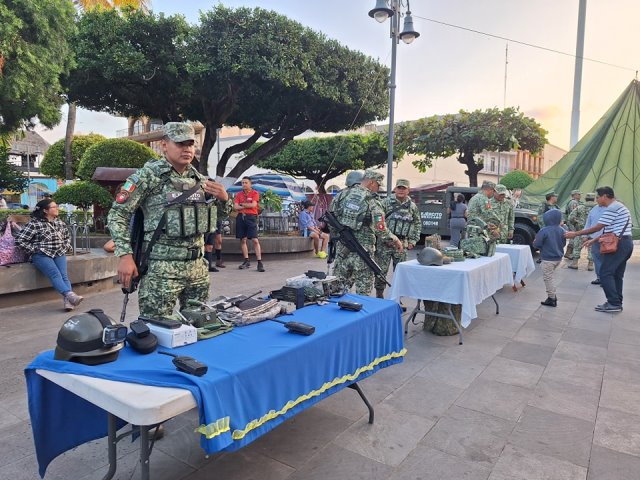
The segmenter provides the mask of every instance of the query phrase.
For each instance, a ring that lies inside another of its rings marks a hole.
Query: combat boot
[[[384,289],[376,289],[376,298],[384,299]]]
[[[594,264],[593,260],[589,260],[588,263],[587,270],[589,271],[593,271],[594,269]]]
[[[570,269],[574,269],[576,270],[578,269],[579,259],[573,259],[570,265],[568,265],[569,270]]]
[[[574,244],[570,243],[567,245],[566,252],[564,255],[564,258],[571,260],[573,256],[573,245]]]
[[[541,305],[553,307],[557,307],[557,298],[546,297],[548,298],[546,300],[541,302]]]

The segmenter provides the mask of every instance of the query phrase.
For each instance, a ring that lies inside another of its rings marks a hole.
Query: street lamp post
[[[397,45],[401,39],[406,44],[412,43],[420,34],[414,30],[412,17],[408,0],[403,29],[401,32],[400,27],[401,8],[403,5],[403,0],[377,0],[376,5],[373,9],[369,11],[369,16],[373,18],[380,23],[390,19],[390,36],[392,40],[391,63],[391,67],[389,85],[389,124],[388,147],[387,172],[387,194],[389,195],[392,190],[393,157],[394,151],[394,120],[395,100],[396,78],[396,59]]]

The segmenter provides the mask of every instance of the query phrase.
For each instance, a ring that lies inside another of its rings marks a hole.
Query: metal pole
[[[585,27],[587,0],[580,0],[579,7],[575,65],[574,76],[573,101],[571,125],[570,148],[573,148],[579,139],[580,105],[582,72],[584,45]]]
[[[392,183],[393,167],[394,131],[395,88],[396,90],[396,55],[400,22],[400,13],[399,2],[396,0],[391,1],[391,7],[394,11],[394,15],[390,19],[391,36],[392,42],[391,65],[389,89],[390,108],[389,111],[389,127],[388,148],[387,171],[387,195],[391,194],[393,182]]]

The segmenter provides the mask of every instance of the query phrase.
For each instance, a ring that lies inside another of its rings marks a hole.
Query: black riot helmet
[[[417,259],[420,264],[430,266],[443,266],[443,256],[442,252],[434,248],[430,247],[425,247],[419,252]]]
[[[75,315],[69,318],[62,326],[58,334],[54,359],[72,361],[89,365],[96,365],[116,361],[119,352],[123,347],[127,332],[127,327],[117,323],[100,309],[95,309],[88,312]]]

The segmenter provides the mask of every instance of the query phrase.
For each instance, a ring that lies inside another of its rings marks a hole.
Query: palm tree
[[[73,3],[79,11],[89,11],[93,9],[119,9],[129,7],[147,12],[151,9],[151,0],[73,0]],[[77,110],[77,106],[75,102],[68,102],[68,114],[65,138],[64,159],[65,180],[73,180],[71,144],[73,139]]]

